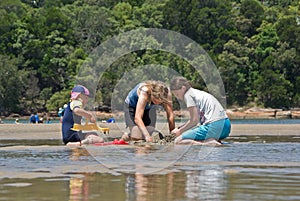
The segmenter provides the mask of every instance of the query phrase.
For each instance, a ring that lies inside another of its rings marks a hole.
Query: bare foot
[[[103,138],[100,137],[95,135],[90,135],[85,138],[85,139],[80,142],[83,144],[91,144],[100,143],[104,142]]]
[[[130,134],[125,132],[122,136],[121,139],[125,141],[130,141],[131,139]]]
[[[212,138],[202,141],[195,141],[191,144],[198,145],[203,145],[214,146],[218,146],[222,145],[221,143],[216,140]]]
[[[76,147],[81,146],[81,143],[79,142],[69,142],[65,145],[68,147]]]

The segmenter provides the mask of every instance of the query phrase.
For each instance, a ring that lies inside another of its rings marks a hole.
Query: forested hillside
[[[280,108],[300,107],[300,0],[294,0],[135,0],[0,0],[0,115],[7,115],[11,113],[28,114],[32,112],[56,110],[68,100],[70,90],[74,85],[76,76],[80,67],[91,52],[102,43],[115,35],[139,28],[158,28],[175,31],[188,37],[199,44],[210,56],[219,70],[226,90],[227,106],[240,106],[253,105],[265,107]],[[110,105],[112,89],[125,72],[141,65],[159,64],[170,67],[191,80],[196,87],[205,89],[205,85],[202,80],[194,76],[189,64],[180,58],[163,51],[145,50],[130,53],[114,62],[109,68],[97,86],[103,90],[96,95],[98,104]]]

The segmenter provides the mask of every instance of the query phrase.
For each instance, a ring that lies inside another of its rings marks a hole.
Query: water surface
[[[68,148],[62,145],[59,140],[32,140],[28,141],[12,140],[0,140],[0,200],[28,201],[37,200],[131,200],[153,200],[157,201],[174,200],[290,200],[300,200],[300,138],[296,136],[272,137],[274,136],[242,137],[230,137],[223,146],[215,147],[201,146],[147,145],[139,146],[135,145],[125,146],[89,146],[85,148]]]

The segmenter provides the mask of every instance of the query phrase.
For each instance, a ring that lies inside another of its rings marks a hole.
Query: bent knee
[[[179,136],[175,138],[174,143],[176,144],[180,144],[182,141],[182,136]]]
[[[85,139],[81,142],[86,142],[88,144],[100,143],[104,142],[104,139],[101,137],[97,135],[90,135],[85,138],[87,139]]]

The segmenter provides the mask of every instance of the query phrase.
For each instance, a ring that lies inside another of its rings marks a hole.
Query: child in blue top
[[[83,109],[88,100],[89,90],[85,87],[81,85],[77,85],[72,89],[71,94],[71,99],[64,111],[64,116],[62,122],[62,135],[64,144],[68,146],[79,146],[82,144],[91,144],[105,141],[95,133],[84,133],[81,131],[76,131],[72,130],[74,123],[81,124],[82,117],[84,117],[92,123],[96,123],[96,118],[93,113],[90,112]]]
[[[220,145],[219,141],[229,136],[231,128],[231,124],[228,118],[224,109],[220,103],[215,97],[208,93],[191,87],[190,83],[183,77],[177,77],[171,80],[171,91],[179,100],[183,100],[186,104],[188,110],[190,114],[190,119],[184,124],[178,128],[175,128],[171,133],[177,136],[175,140],[175,144],[207,144]]]

